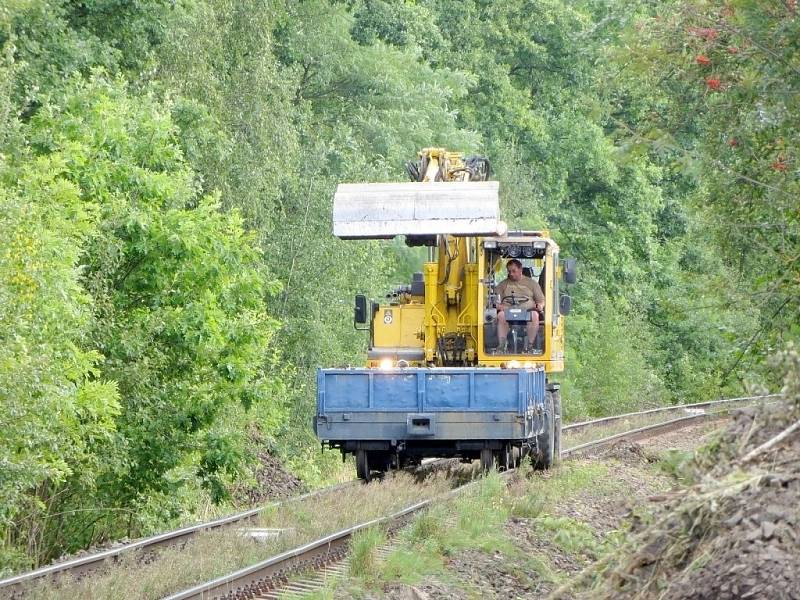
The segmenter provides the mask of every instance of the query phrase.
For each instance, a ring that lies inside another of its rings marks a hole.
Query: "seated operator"
[[[509,330],[504,311],[512,306],[512,295],[515,299],[526,300],[523,302],[516,300],[516,306],[530,310],[531,320],[527,322],[527,340],[525,352],[530,352],[539,327],[539,311],[543,310],[545,298],[540,286],[536,281],[523,275],[521,262],[516,259],[510,259],[506,265],[508,276],[495,289],[502,303],[498,307],[498,321],[497,330],[500,343],[500,351],[505,353],[507,346],[507,337]]]

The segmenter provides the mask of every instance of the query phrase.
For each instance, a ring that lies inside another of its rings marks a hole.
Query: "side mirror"
[[[559,313],[563,316],[568,315],[571,311],[571,305],[572,301],[569,295],[564,294],[560,296],[559,305]]]
[[[366,324],[368,320],[367,311],[367,301],[366,296],[362,294],[355,295],[354,318],[354,326]]]
[[[563,260],[564,269],[563,274],[565,283],[570,284],[576,283],[577,279],[577,263],[576,259],[572,258],[568,258]]]

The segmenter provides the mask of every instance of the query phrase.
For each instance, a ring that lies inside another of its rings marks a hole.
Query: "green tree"
[[[281,403],[266,396],[272,390],[269,343],[276,324],[265,312],[265,297],[278,291],[278,284],[267,276],[255,238],[246,232],[236,211],[220,212],[218,198],[198,195],[194,174],[185,164],[168,107],[151,97],[131,98],[124,83],[96,74],[88,82],[76,77],[61,94],[53,94],[22,129],[30,149],[26,156],[9,162],[4,170],[3,218],[13,235],[4,239],[3,300],[3,393],[4,427],[19,424],[2,443],[4,461],[13,466],[4,494],[9,500],[4,517],[10,543],[18,543],[24,499],[41,539],[22,540],[41,547],[37,560],[136,528],[145,505],[188,483],[198,480],[218,499],[225,493],[221,477],[240,465],[241,451],[215,424],[229,407],[269,404],[273,413],[283,411]]]
[[[60,512],[64,498],[73,494],[76,486],[92,488],[108,461],[114,462],[116,421],[121,409],[116,383],[102,376],[102,355],[91,347],[92,300],[81,286],[79,264],[82,248],[93,228],[93,217],[81,201],[78,188],[62,176],[67,168],[62,157],[41,157],[26,163],[22,168],[10,170],[4,164],[0,184],[0,225],[4,234],[0,239],[0,448],[0,567],[25,566],[47,558],[52,549],[51,514]]]
[[[723,379],[740,378],[743,365],[758,365],[782,341],[797,339],[799,257],[797,196],[800,183],[797,150],[800,134],[795,116],[798,110],[798,37],[800,25],[793,2],[760,3],[745,0],[731,3],[712,1],[697,3],[674,2],[663,4],[652,14],[640,19],[626,41],[630,51],[624,59],[631,73],[657,94],[659,109],[624,132],[628,143],[661,155],[697,182],[696,220],[703,224],[718,250],[732,286],[742,291],[726,299],[747,321],[748,315],[758,318],[757,327],[738,327],[737,351],[725,360]]]

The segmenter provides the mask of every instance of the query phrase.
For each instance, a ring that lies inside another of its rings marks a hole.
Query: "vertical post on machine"
[[[435,349],[435,345],[437,337],[437,327],[438,282],[438,265],[435,263],[426,263],[423,269],[423,273],[425,289],[425,315],[424,319],[425,335],[424,345],[426,362],[430,363],[434,361]]]

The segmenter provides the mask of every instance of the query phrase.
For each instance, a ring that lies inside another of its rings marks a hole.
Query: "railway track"
[[[343,492],[347,489],[363,485],[361,480],[353,480],[339,484],[323,488],[203,523],[187,526],[113,547],[108,549],[52,564],[35,570],[0,580],[0,598],[24,598],[30,586],[49,579],[55,581],[66,575],[73,579],[79,579],[95,571],[135,554],[142,556],[170,547],[180,547],[199,535],[205,533],[227,529],[240,528],[246,531],[251,529],[248,525],[258,521],[261,515],[272,509],[284,507],[326,495]],[[452,459],[437,459],[427,461],[413,469],[408,469],[420,477],[432,472],[452,461]],[[253,532],[270,533],[257,528]]]
[[[323,494],[336,492],[361,483],[357,480],[347,482],[313,491],[211,521],[184,527],[127,543],[105,550],[50,565],[0,581],[0,595],[13,597],[26,586],[35,581],[49,577],[54,578],[68,572],[73,576],[81,576],[133,552],[150,552],[166,547],[183,544],[200,533],[243,524],[256,519],[264,510],[307,499]]]
[[[607,433],[588,441],[579,443],[567,450],[561,451],[563,457],[612,443],[622,438],[634,440],[651,435],[655,432],[662,433],[689,425],[700,420],[720,417],[737,408],[759,401],[777,400],[781,394],[771,394],[767,395],[742,397],[692,404],[658,408],[608,417],[566,425],[562,427],[562,434],[567,439],[580,436],[586,429]],[[656,423],[632,426],[635,423],[662,416],[667,418]],[[621,431],[614,431],[622,426]]]
[[[437,497],[414,504],[392,515],[359,524],[235,572],[170,596],[166,600],[207,600],[211,598],[221,598],[231,600],[283,598],[286,592],[292,595],[312,592],[326,577],[312,576],[298,582],[290,582],[291,577],[302,572],[326,570],[326,574],[343,573],[343,568],[335,566],[345,558],[350,540],[359,532],[375,526],[385,526],[389,533],[399,529],[409,521],[411,517],[436,502],[440,502],[468,490],[480,482],[474,481]],[[609,445],[623,438],[635,440],[662,434],[706,421],[723,418],[738,403],[768,399],[779,395],[762,396],[730,399],[687,406],[635,413],[597,420],[602,424],[638,415],[663,414],[690,408],[694,413],[618,433],[562,450],[561,459],[567,459]],[[564,430],[584,428],[593,422],[587,422],[564,426]],[[505,478],[513,473],[513,469],[501,473]]]
[[[285,584],[290,574],[311,569],[318,569],[339,561],[346,555],[350,537],[357,532],[379,524],[391,530],[402,527],[412,516],[432,503],[463,492],[477,483],[473,482],[452,490],[441,496],[420,502],[388,516],[356,525],[276,556],[249,567],[177,594],[170,598],[210,598],[214,597],[253,598]],[[0,596],[21,597],[26,587],[38,580],[53,578],[69,573],[72,577],[81,576],[134,552],[150,552],[164,547],[182,544],[200,533],[244,524],[257,518],[265,509],[344,490],[361,482],[351,481],[204,523],[186,527],[126,544],[97,553],[58,563],[0,581]],[[597,439],[581,443],[562,451],[562,458],[567,458],[613,442],[623,437],[628,439],[653,435],[693,424],[699,421],[719,417],[737,405],[777,397],[776,395],[737,398],[643,411],[567,425],[562,429],[566,439],[586,431],[618,426],[642,418],[652,418],[683,413],[661,422],[610,434]]]
[[[729,410],[740,404],[745,405],[757,401],[779,398],[781,394],[766,394],[768,395],[749,396],[696,403],[662,407],[641,411],[606,417],[565,425],[561,428],[564,434],[573,435],[587,429],[597,429],[601,427],[612,427],[617,424],[624,423],[637,419],[643,419],[655,417],[662,415],[695,413],[699,414],[703,412],[713,411],[722,408]]]

